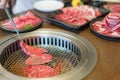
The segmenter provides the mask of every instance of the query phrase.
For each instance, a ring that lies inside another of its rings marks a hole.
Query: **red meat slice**
[[[68,15],[64,14],[59,14],[55,16],[56,19],[61,21],[65,21],[64,22],[68,20],[70,17]],[[72,17],[72,16],[71,15],[71,17]]]
[[[116,12],[110,12],[112,13],[108,14],[108,18],[115,19],[120,19],[120,13]]]
[[[75,20],[71,22],[70,21],[71,25],[76,25],[80,27],[79,25],[83,25],[87,23],[88,22],[84,19],[80,18],[80,19]]]
[[[119,26],[116,25],[120,24],[120,14],[115,12],[114,13],[110,13],[106,16],[104,20],[106,21],[106,25],[108,25],[105,27],[111,28],[111,30],[114,30],[118,28]],[[113,27],[115,29],[112,29]],[[115,27],[116,26],[118,27]]]
[[[41,54],[41,56],[34,56],[36,55],[32,56],[29,56],[26,60],[26,64],[31,65],[35,65],[44,64],[49,62],[52,61],[52,55],[48,54]]]
[[[89,21],[95,18],[96,18],[94,9],[91,7],[87,8],[86,10],[82,10],[84,11],[81,17],[84,18]]]
[[[35,25],[42,22],[43,21],[32,13],[31,12],[27,12],[27,14],[25,15],[28,19],[32,21],[31,25],[32,23],[32,26],[37,26]],[[29,21],[28,20],[28,22],[29,22]]]
[[[95,12],[95,16],[100,16],[101,14],[102,13],[98,10],[96,9],[94,10]]]
[[[119,24],[113,27],[112,30],[113,31],[117,30],[119,33],[120,31],[119,32],[120,28],[120,22]]]
[[[58,62],[54,68],[52,68],[46,65],[42,65],[32,66],[33,65],[25,66],[23,69],[23,71],[26,77],[30,77],[34,78],[32,77],[37,78],[43,78],[52,77],[58,75],[61,70],[62,70],[62,66],[63,66],[61,61],[59,61],[59,64]]]
[[[107,18],[106,21],[108,25],[109,28],[112,28],[120,23],[120,20],[110,19]]]
[[[98,21],[93,24],[92,25],[95,31],[101,32],[105,30],[105,27],[103,26],[105,26],[103,22],[99,21]]]
[[[43,65],[39,65],[37,66],[28,66],[24,67],[23,71],[26,77],[39,78],[43,78],[52,77],[58,74],[58,72],[52,68],[48,66]]]
[[[47,53],[49,51],[43,48],[41,48],[30,46],[25,43],[21,41],[20,42],[20,46],[24,52],[28,55],[32,56],[36,55],[34,56],[41,56],[42,53]]]

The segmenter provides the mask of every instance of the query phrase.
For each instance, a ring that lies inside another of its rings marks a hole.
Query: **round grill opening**
[[[97,58],[98,58],[97,52],[95,48],[89,41],[82,37],[67,31],[62,30],[50,29],[41,29],[41,30],[28,33],[21,34],[21,35],[23,38],[25,43],[29,44],[27,45],[32,45],[32,46],[44,48],[48,50],[49,51],[48,54],[51,54],[53,57],[52,61],[48,63],[44,64],[46,65],[53,68],[57,68],[56,67],[59,63],[61,66],[58,71],[59,72],[58,75],[54,76],[55,77],[41,78],[28,78],[23,72],[23,70],[26,65],[25,66],[25,61],[28,57],[21,49],[19,45],[19,40],[17,36],[15,35],[10,35],[0,40],[0,75],[1,75],[7,79],[10,80],[80,80],[82,79],[90,73],[94,68],[97,62]]]
[[[59,74],[61,74],[65,73],[69,71],[75,67],[80,63],[81,55],[80,49],[73,43],[69,40],[63,39],[65,38],[52,37],[48,36],[50,37],[34,37],[36,36],[33,37],[25,38],[24,41],[26,43],[29,45],[36,46],[34,47],[39,47],[47,49],[50,52],[47,52],[53,56],[53,57],[52,61],[48,63],[46,63],[46,65],[51,67],[53,68],[57,67],[55,66],[59,64],[61,65],[60,71],[59,69]],[[9,44],[2,52],[2,53],[0,57],[0,61],[3,67],[8,71],[16,75],[23,76],[21,77],[26,77],[23,72],[24,67],[26,66],[25,61],[28,57],[29,56],[25,54],[21,49],[19,45],[19,41],[16,41],[16,42]]]

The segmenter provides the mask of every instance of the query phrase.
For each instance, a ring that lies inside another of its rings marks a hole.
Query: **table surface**
[[[82,36],[90,41],[95,47],[98,53],[98,57],[99,56],[97,64],[93,71],[86,77],[85,76],[84,80],[120,80],[120,49],[119,51],[120,47],[120,42],[117,42],[105,40],[100,38],[96,36],[90,31],[89,27],[85,29],[84,30],[77,34],[78,35]],[[55,29],[66,30],[62,28],[48,23],[44,22],[42,27],[38,29],[47,28]],[[0,39],[8,35],[10,35],[13,33],[10,33],[0,30]],[[30,10],[33,12],[37,14],[37,15],[41,15],[41,13],[35,10]]]

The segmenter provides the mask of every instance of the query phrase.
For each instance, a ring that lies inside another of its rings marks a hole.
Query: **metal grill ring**
[[[59,71],[59,75],[56,76],[52,78],[46,79],[49,80],[61,80],[61,79],[61,75],[63,79],[62,80],[73,80],[72,78],[64,77],[70,74],[71,76],[74,75],[79,74],[76,72],[84,71],[84,66],[86,69],[86,66],[90,65],[91,69],[87,69],[89,70],[89,72],[87,71],[84,76],[80,77],[81,79],[91,71],[95,65],[97,58],[96,51],[92,45],[86,40],[83,39],[85,38],[79,37],[77,36],[68,32],[64,32],[65,31],[60,32],[60,31],[58,32],[54,31],[54,32],[50,29],[48,35],[48,30],[44,30],[43,28],[43,31],[37,31],[33,33],[32,31],[31,33],[22,35],[23,39],[24,37],[24,42],[30,45],[38,47],[46,48],[49,52],[54,58],[53,59],[51,63],[45,64],[47,65],[54,68],[56,67],[55,65],[59,63],[63,64],[62,65],[62,69]],[[0,51],[0,61],[1,65],[0,67],[3,69],[0,69],[0,71],[5,72],[6,72],[7,75],[11,75],[9,76],[5,76],[10,78],[10,80],[16,80],[15,77],[19,79],[17,80],[29,80],[31,79],[27,79],[23,72],[23,69],[25,65],[25,60],[26,60],[28,56],[22,51],[18,43],[19,43],[19,39],[13,35],[12,36],[10,36],[14,38],[12,38],[7,41],[5,40],[6,42],[0,47],[2,48]],[[88,45],[93,49],[94,50],[89,49]],[[92,58],[92,57],[96,57],[93,59],[95,60],[94,62]],[[87,61],[89,60],[93,61],[92,62]],[[90,63],[94,63],[93,62],[95,63],[91,65]],[[43,79],[38,79],[41,80],[45,80]],[[0,73],[0,74],[5,75],[1,73]],[[64,33],[64,35],[62,34]],[[82,75],[81,73],[80,75]],[[77,79],[79,80],[79,78]],[[85,41],[87,42],[84,42]],[[90,55],[91,54],[93,55]],[[14,74],[16,75],[13,75]]]

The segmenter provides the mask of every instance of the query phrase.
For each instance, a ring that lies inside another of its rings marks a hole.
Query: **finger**
[[[7,3],[9,1],[5,0],[0,0],[0,8],[3,9]]]

